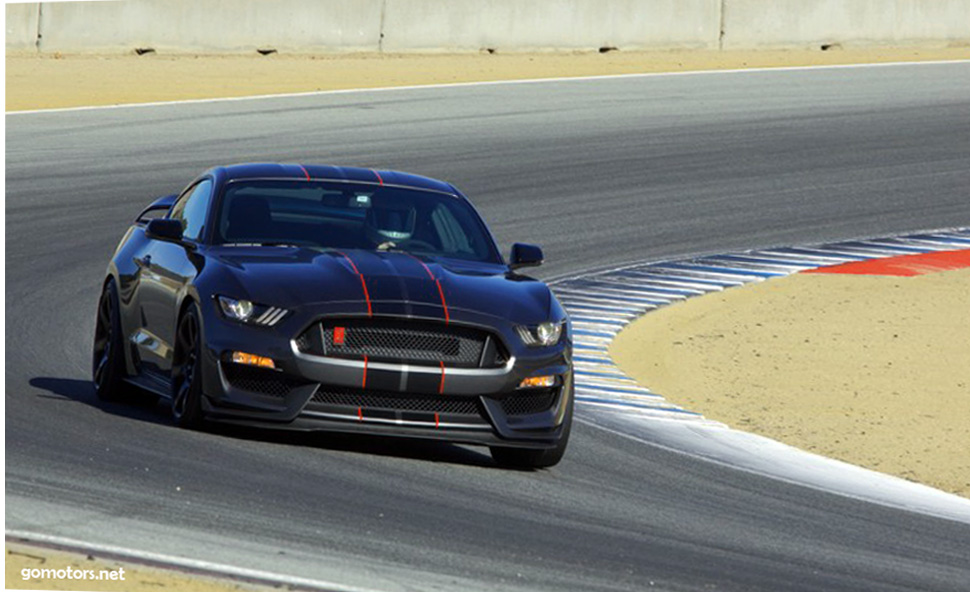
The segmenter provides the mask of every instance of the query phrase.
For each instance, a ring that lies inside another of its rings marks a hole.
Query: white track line
[[[60,536],[50,535],[20,530],[6,530],[6,542],[38,543],[69,552],[73,551],[85,553],[100,554],[112,559],[122,559],[149,566],[169,566],[195,572],[201,572],[206,575],[222,576],[264,585],[268,584],[277,587],[284,585],[305,589],[324,590],[338,592],[376,592],[375,589],[355,587],[333,582],[290,576],[276,573],[145,551],[110,545],[103,545]]]
[[[735,444],[760,444],[765,447],[761,454],[771,454],[780,470],[737,461],[748,451],[737,446],[717,450],[715,438],[706,441],[714,443],[714,448],[693,450],[677,445],[669,445],[654,438],[645,438],[626,430],[614,428],[593,420],[577,417],[577,421],[593,428],[636,442],[746,473],[768,477],[788,483],[867,502],[970,524],[970,503],[967,499],[932,488],[928,486],[798,449],[755,434],[739,432],[741,438]],[[689,426],[693,433],[700,434],[699,428],[710,434],[729,434],[736,431],[722,424],[700,422]],[[685,425],[680,418],[659,417],[650,419],[656,428]],[[829,480],[812,478],[820,474]]]
[[[407,91],[440,88],[463,88],[467,87],[592,81],[644,78],[732,74],[869,68],[874,67],[886,67],[963,64],[970,63],[970,59],[924,61],[800,66],[788,66],[753,68],[712,70],[702,70],[583,76],[464,82],[367,88],[342,89],[242,96],[135,103],[14,111],[6,111],[7,116],[130,108],[136,108],[246,101],[308,97],[361,93],[375,93],[395,91]]]

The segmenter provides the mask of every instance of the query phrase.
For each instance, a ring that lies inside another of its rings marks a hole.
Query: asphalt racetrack
[[[229,430],[195,434],[174,428],[165,409],[98,403],[89,384],[90,348],[98,290],[108,258],[132,218],[154,197],[178,190],[201,170],[215,164],[259,160],[336,163],[409,170],[452,181],[467,192],[496,232],[504,251],[515,240],[542,243],[548,262],[536,275],[551,278],[612,264],[709,252],[823,241],[970,224],[970,63],[668,76],[369,92],[297,98],[7,116],[6,155],[6,527],[375,589],[442,590],[966,590],[970,579],[970,525],[906,512],[756,476],[630,440],[579,418],[564,462],[547,472],[517,472],[495,468],[485,450],[445,445]]]

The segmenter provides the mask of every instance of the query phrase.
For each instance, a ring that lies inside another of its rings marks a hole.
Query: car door
[[[171,369],[179,301],[187,286],[197,276],[203,260],[197,250],[205,235],[210,205],[212,201],[213,181],[204,177],[181,194],[167,217],[182,221],[183,239],[179,241],[154,240],[141,262],[142,272],[140,301],[143,317],[145,338],[138,343],[140,356],[146,370],[166,373]]]

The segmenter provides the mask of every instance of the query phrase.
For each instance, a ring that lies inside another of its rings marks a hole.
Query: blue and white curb
[[[649,311],[695,296],[817,268],[856,261],[957,249],[970,248],[970,227],[940,231],[925,232],[902,236],[856,240],[807,246],[770,248],[668,261],[632,264],[614,269],[562,279],[551,283],[553,290],[570,315],[573,330],[575,391],[577,405],[651,418],[695,422],[700,425],[717,426],[723,425],[671,403],[625,374],[610,358],[608,349],[615,336],[630,323]]]

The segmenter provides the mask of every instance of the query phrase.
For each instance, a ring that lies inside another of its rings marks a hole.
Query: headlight
[[[239,300],[219,295],[218,300],[223,313],[228,317],[232,319],[245,322],[251,318],[255,308],[252,302],[245,300]]]
[[[222,313],[228,318],[240,322],[265,326],[274,326],[287,315],[288,311],[281,308],[257,304],[245,299],[236,299],[225,296],[218,296],[217,299]]]
[[[521,338],[524,344],[530,347],[545,347],[554,345],[558,343],[562,333],[563,322],[544,322],[535,327],[516,326],[516,330]]]

